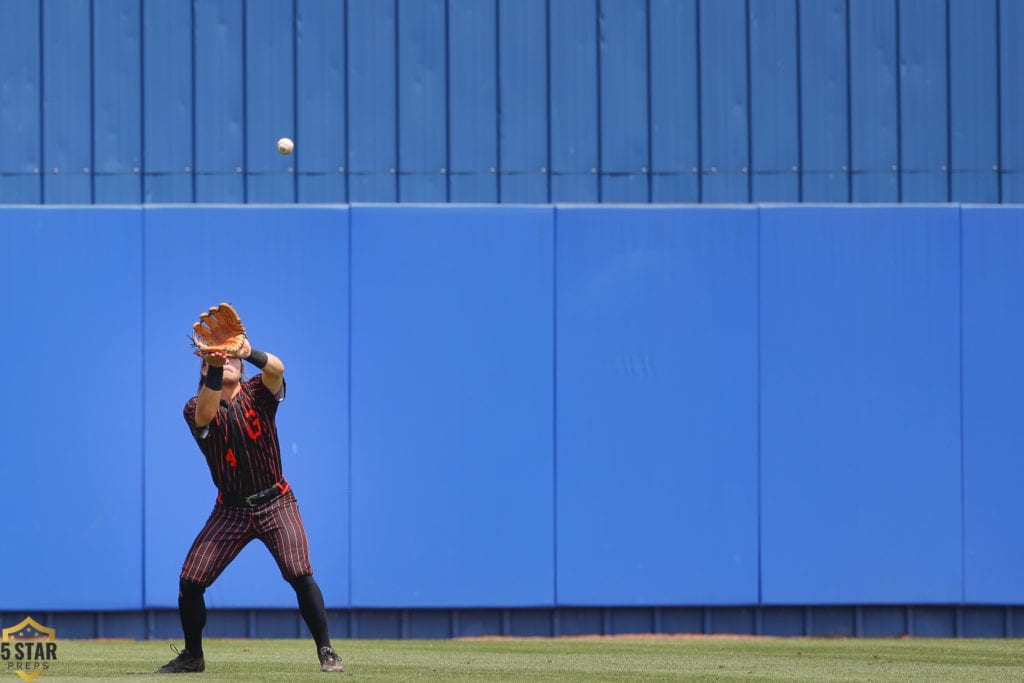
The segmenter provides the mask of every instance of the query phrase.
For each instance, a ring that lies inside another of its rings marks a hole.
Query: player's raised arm
[[[281,389],[285,369],[282,361],[275,354],[254,349],[246,338],[238,355],[262,371],[262,383],[275,395]]]
[[[205,365],[201,371],[204,375],[204,379],[198,395],[195,417],[195,427],[201,428],[212,422],[218,413],[222,393],[224,378],[224,367],[227,359],[222,353],[212,353],[208,354],[198,354],[203,360]]]

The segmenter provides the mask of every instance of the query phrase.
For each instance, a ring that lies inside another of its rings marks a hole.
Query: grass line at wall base
[[[613,637],[607,638],[404,640],[336,640],[334,644],[345,662],[345,674],[320,674],[311,640],[240,639],[209,639],[204,643],[207,672],[186,675],[185,681],[264,681],[329,680],[333,677],[366,680],[621,681],[687,680],[704,681],[1024,681],[1024,640],[735,638],[723,637]],[[166,641],[59,640],[58,659],[36,679],[39,683],[67,681],[153,680],[153,671],[174,656]],[[0,680],[19,681],[9,662],[0,662]]]

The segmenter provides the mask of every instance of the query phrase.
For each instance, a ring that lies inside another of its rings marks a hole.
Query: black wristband
[[[268,356],[265,352],[251,348],[250,355],[245,360],[260,369],[264,368],[268,362]]]
[[[211,365],[208,365],[204,385],[208,388],[215,391],[221,391],[223,387],[223,367],[215,367]]]

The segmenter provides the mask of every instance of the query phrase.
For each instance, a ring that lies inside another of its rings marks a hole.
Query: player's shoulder
[[[286,383],[282,380],[281,386],[275,394],[263,381],[263,374],[261,373],[248,380],[244,383],[246,394],[256,399],[279,402],[283,400],[285,395],[285,389]]]
[[[242,384],[243,390],[246,394],[254,399],[258,399],[268,393],[268,390],[262,380],[263,375],[260,373],[248,379]]]
[[[243,382],[243,386],[251,391],[257,390],[264,386],[262,380],[262,373],[259,373]]]

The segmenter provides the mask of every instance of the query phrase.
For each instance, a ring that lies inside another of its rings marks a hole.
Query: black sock
[[[204,597],[205,588],[198,584],[184,580],[180,580],[179,596],[178,600],[180,620],[184,634],[185,648],[189,654],[195,657],[203,657],[202,640],[202,632],[206,622],[207,615]]]
[[[302,576],[289,581],[297,595],[300,612],[314,639],[318,650],[323,647],[331,645],[329,636],[327,619],[322,592],[312,576]]]

